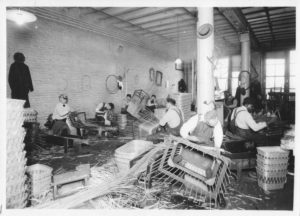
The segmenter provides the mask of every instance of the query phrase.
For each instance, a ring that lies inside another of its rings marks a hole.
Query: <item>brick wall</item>
[[[38,120],[43,124],[48,114],[52,113],[55,105],[58,101],[58,95],[65,92],[69,97],[69,103],[75,110],[86,111],[89,117],[93,117],[95,107],[100,101],[111,102],[115,103],[117,112],[120,109],[122,97],[126,94],[126,80],[128,93],[132,93],[136,89],[144,89],[150,94],[155,94],[159,97],[165,97],[168,93],[176,91],[177,87],[177,83],[182,76],[180,72],[174,70],[174,64],[172,59],[164,59],[160,53],[137,47],[130,46],[118,40],[75,28],[62,24],[41,19],[39,19],[37,29],[35,24],[23,27],[19,27],[8,21],[7,24],[7,75],[9,70],[10,65],[13,61],[13,54],[18,51],[23,52],[26,57],[26,64],[30,67],[34,88],[34,92],[30,93],[30,97],[31,107],[38,111]],[[111,74],[122,75],[127,71],[127,77],[124,83],[124,91],[119,91],[115,94],[110,94],[106,89],[106,77]],[[161,88],[148,81],[148,72],[150,67],[163,72],[163,84]],[[7,96],[10,97],[10,89],[7,84]],[[117,48],[121,45],[124,47],[122,52]],[[167,89],[165,84],[167,80],[170,82]]]

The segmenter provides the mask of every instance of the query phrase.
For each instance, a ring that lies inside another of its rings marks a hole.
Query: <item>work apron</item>
[[[197,126],[196,127],[190,135],[192,136],[196,136],[198,139],[204,143],[209,146],[214,146],[214,142],[212,141],[214,128],[209,126],[205,122],[198,120]],[[198,118],[200,118],[199,116]]]

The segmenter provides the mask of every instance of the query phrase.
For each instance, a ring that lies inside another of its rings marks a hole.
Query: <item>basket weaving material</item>
[[[33,165],[28,167],[27,170],[31,179],[31,185],[32,183],[31,190],[31,195],[34,197],[38,197],[42,195],[43,195],[44,192],[50,189],[51,185],[52,172],[52,168],[45,165],[39,164],[35,164]]]
[[[24,145],[23,141],[26,133],[24,128],[22,127],[24,119],[23,114],[23,104],[26,102],[22,100],[7,99],[7,112],[6,145],[6,181],[6,208],[22,208],[26,207],[28,194],[27,193],[27,185],[25,184],[26,178],[25,173],[27,160],[25,156]]]

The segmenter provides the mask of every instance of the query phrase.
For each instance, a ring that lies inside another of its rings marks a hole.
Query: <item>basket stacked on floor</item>
[[[191,117],[191,111],[192,97],[191,93],[179,93],[175,94],[171,94],[173,95],[171,97],[176,100],[176,105],[181,111],[185,122],[186,121]]]
[[[26,170],[26,153],[24,150],[24,145],[23,141],[26,133],[24,128],[22,126],[24,121],[23,110],[23,104],[26,102],[22,100],[7,99],[7,127],[6,131],[7,135],[7,149],[6,180],[6,204],[7,208],[25,208],[27,201],[27,190],[25,170]]]
[[[257,150],[257,174],[258,184],[262,189],[266,191],[271,190],[282,189],[286,182],[286,178],[289,155],[289,152],[281,149],[279,146],[272,146],[270,147],[258,147]]]
[[[24,122],[37,122],[37,113],[38,115],[37,111],[34,110],[30,108],[26,108],[23,110]]]
[[[48,166],[40,164],[36,164],[29,166],[27,169],[27,174],[28,172],[30,177],[31,183],[31,198],[40,198],[46,195],[46,193],[50,191],[51,187],[52,177],[52,168]]]
[[[118,121],[118,125],[120,130],[124,130],[126,128],[127,122],[127,114],[118,114],[118,118],[117,116]]]

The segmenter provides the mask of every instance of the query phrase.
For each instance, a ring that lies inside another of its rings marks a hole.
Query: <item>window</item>
[[[228,89],[228,75],[229,63],[229,59],[228,57],[226,58],[218,59],[216,67],[216,70],[214,71],[214,75],[217,79],[218,81],[219,89],[222,91],[224,91]]]
[[[266,91],[267,97],[268,99],[268,94],[271,90],[277,92],[282,92],[284,91],[285,71],[285,59],[267,59],[266,62]]]
[[[295,50],[291,51],[290,52],[290,65],[289,69],[290,67],[289,86],[289,92],[295,92],[296,76],[296,55]]]
[[[234,71],[232,72],[231,87],[231,93],[234,97],[235,96],[236,90],[238,86],[238,78],[240,71]]]

